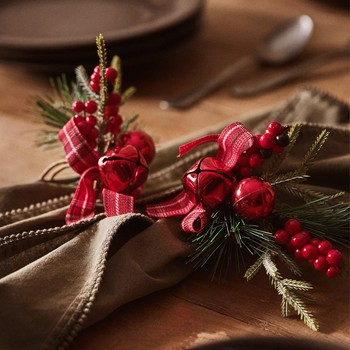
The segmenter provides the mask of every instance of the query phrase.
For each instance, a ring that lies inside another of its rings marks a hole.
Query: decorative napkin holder
[[[72,207],[72,199],[77,193],[77,187],[44,181],[31,184],[0,189],[0,246],[1,254],[0,275],[1,328],[0,335],[0,348],[7,349],[67,348],[80,330],[102,319],[122,305],[153,292],[174,285],[190,274],[195,264],[189,263],[189,257],[193,256],[196,245],[180,227],[187,229],[183,221],[184,215],[155,220],[146,215],[147,205],[149,213],[156,207],[171,200],[181,192],[183,175],[201,157],[219,157],[218,142],[203,144],[176,160],[179,147],[208,134],[223,134],[224,124],[160,146],[150,168],[148,178],[134,204],[133,212],[119,213],[106,217],[106,209],[100,204],[84,218],[74,219],[66,225],[67,215]],[[349,130],[349,107],[326,94],[313,89],[303,89],[281,106],[239,118],[245,127],[257,133],[263,131],[271,120],[284,124],[303,123],[298,139],[280,171],[290,171],[299,163],[310,148],[310,142],[316,139],[325,128],[330,132],[327,142],[309,170],[308,189],[330,195],[340,191],[348,191],[349,167],[348,152]],[[306,310],[302,317],[309,327],[317,329],[317,321]],[[118,197],[113,203],[119,203],[113,210],[125,203]],[[119,155],[112,154],[112,160],[125,159]],[[211,220],[209,214],[201,229]],[[141,182],[131,190],[138,190]],[[97,165],[93,164],[81,173]]]

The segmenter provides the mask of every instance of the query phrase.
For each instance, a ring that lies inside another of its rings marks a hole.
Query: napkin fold
[[[106,218],[102,212],[91,219],[65,226],[65,214],[75,188],[47,182],[8,187],[0,190],[0,349],[66,349],[80,330],[104,318],[119,306],[158,290],[172,286],[188,276],[192,270],[187,258],[192,248],[183,240],[179,218],[172,218],[155,221],[140,213],[135,213]],[[257,133],[272,119],[285,123],[301,122],[305,124],[294,150],[288,160],[287,168],[294,167],[322,129],[327,128],[332,134],[310,172],[312,186],[328,193],[341,190],[348,191],[349,182],[349,106],[328,94],[312,89],[302,89],[287,101],[276,107],[241,117],[237,119]],[[180,188],[183,173],[198,157],[215,153],[216,145],[205,146],[177,160],[178,146],[193,138],[209,133],[217,133],[233,120],[228,120],[226,124],[213,127],[160,146],[141,199],[137,202],[140,208],[147,201],[169,197]]]

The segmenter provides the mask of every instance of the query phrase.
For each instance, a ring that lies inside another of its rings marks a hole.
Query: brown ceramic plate
[[[0,49],[31,50],[50,50],[91,45],[92,38],[102,32],[107,41],[114,42],[129,40],[163,30],[183,21],[197,13],[202,7],[203,0],[97,0],[0,0]]]

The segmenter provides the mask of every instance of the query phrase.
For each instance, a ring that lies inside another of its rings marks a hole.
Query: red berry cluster
[[[118,74],[117,70],[111,67],[107,67],[105,71],[105,75],[107,82],[107,87],[108,93],[106,106],[104,115],[105,129],[105,133],[109,132],[115,135],[119,134],[121,125],[123,120],[119,112],[121,101],[121,95],[117,92],[113,91],[116,81]],[[100,67],[96,66],[90,78],[90,87],[95,93],[99,94],[100,90],[100,82],[101,78],[100,71]]]
[[[77,126],[79,130],[84,136],[92,148],[95,148],[97,145],[97,139],[99,132],[96,127],[97,123],[97,119],[93,114],[97,112],[98,107],[97,103],[93,100],[89,100],[85,103],[79,100],[73,101],[72,107],[73,111],[77,113],[74,117]]]
[[[98,103],[94,100],[89,100],[85,102],[77,100],[72,103],[72,110],[77,113],[74,117],[78,128],[92,148],[97,148],[97,139],[99,135],[99,131],[97,128],[97,121],[95,113],[98,111]],[[119,135],[120,129],[123,119],[119,113],[119,109],[121,102],[121,95],[117,92],[113,91],[118,73],[114,68],[108,67],[105,71],[105,75],[108,85],[108,93],[104,115],[104,134],[109,132],[115,135]],[[90,78],[90,88],[96,93],[100,93],[100,82],[101,78],[100,73],[100,67],[96,66]]]
[[[275,233],[275,241],[277,244],[285,246],[287,250],[294,254],[297,259],[302,259],[306,260],[313,265],[316,270],[321,271],[325,271],[327,277],[333,278],[339,275],[339,266],[342,260],[342,254],[339,250],[333,249],[332,245],[329,241],[320,239],[315,237],[312,237],[308,231],[302,229],[300,222],[295,219],[288,219],[284,224],[283,229],[278,229]]]
[[[279,123],[273,120],[268,126],[264,134],[262,134],[255,136],[253,145],[246,151],[242,153],[237,162],[235,166],[234,170],[237,171],[242,178],[249,177],[252,175],[253,168],[257,168],[262,166],[267,158],[269,158],[274,154],[281,153],[285,147],[289,144],[289,138],[288,133],[289,127],[284,127]]]

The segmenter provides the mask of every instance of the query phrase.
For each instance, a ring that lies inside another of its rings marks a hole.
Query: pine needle
[[[299,169],[300,173],[302,171],[306,173],[306,172],[314,162],[319,152],[322,148],[326,141],[330,133],[326,130],[323,130],[318,136],[306,154],[301,165],[300,165]]]
[[[248,279],[246,280],[248,281],[252,279],[257,273],[263,265],[263,255],[261,255],[255,262],[255,263],[248,268],[245,273],[244,278]]]
[[[86,95],[89,99],[98,100],[99,98],[98,94],[97,94],[91,89],[90,84],[89,78],[87,74],[86,69],[81,65],[75,68],[76,80],[79,85],[85,93]]]
[[[115,55],[116,56],[113,56],[111,63],[111,67],[115,69],[118,73],[115,85],[114,86],[114,92],[116,92],[121,93],[122,89],[122,71],[121,60],[119,56]]]

